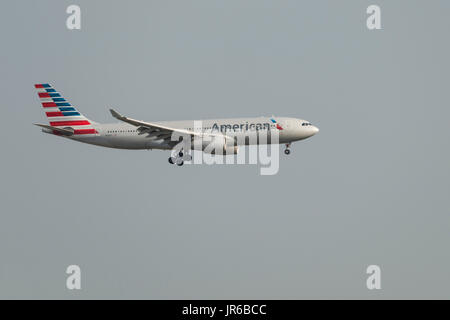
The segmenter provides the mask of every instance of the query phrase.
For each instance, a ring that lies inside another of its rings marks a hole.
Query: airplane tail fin
[[[94,123],[76,110],[77,109],[66,100],[49,84],[34,84],[41,102],[49,122],[50,126],[63,129],[72,130],[74,135],[98,134],[98,133],[92,125]]]

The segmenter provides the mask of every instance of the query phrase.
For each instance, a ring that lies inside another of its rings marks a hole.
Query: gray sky
[[[0,298],[211,298],[388,298],[449,298],[450,286],[449,225],[450,158],[449,95],[449,1],[256,1],[75,1],[82,8],[82,30],[67,31],[65,10],[73,1],[41,1],[4,1],[0,12],[2,109],[0,249]],[[278,175],[261,177],[257,165],[173,167],[167,163],[168,152],[114,150],[90,146],[42,134],[32,123],[46,121],[33,84],[49,82],[83,113],[97,122],[113,122],[107,108],[112,107],[130,116],[150,121],[274,115],[304,118],[321,128],[319,135],[293,145],[291,156],[282,156]],[[82,291],[75,292],[65,289],[66,266],[78,263],[82,270]],[[369,31],[366,27],[366,7],[371,4],[381,5],[383,30]],[[366,266],[377,263],[382,269],[382,291],[366,289]]]

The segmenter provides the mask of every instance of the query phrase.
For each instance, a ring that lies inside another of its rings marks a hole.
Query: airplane
[[[262,144],[278,143],[286,145],[285,154],[290,155],[290,147],[293,142],[308,138],[318,133],[319,129],[308,121],[296,118],[280,117],[239,118],[202,120],[200,131],[196,126],[194,121],[187,120],[183,121],[146,122],[126,117],[110,108],[111,115],[122,122],[107,124],[101,124],[88,119],[82,114],[49,84],[36,84],[35,87],[50,125],[35,123],[34,125],[41,127],[43,132],[81,142],[98,146],[121,149],[149,149],[176,150],[175,155],[168,158],[169,163],[181,166],[187,161],[192,160],[187,150],[182,147],[178,150],[174,149],[180,142],[171,138],[174,134],[192,139],[200,137],[204,138],[209,144],[213,144],[212,152],[206,142],[200,145],[200,151],[213,153],[221,149],[227,154],[237,154],[239,145]],[[253,140],[248,137],[252,132],[267,133],[268,138],[263,142],[259,139]],[[276,129],[278,136],[277,140],[270,138]],[[209,142],[213,139],[214,143]]]

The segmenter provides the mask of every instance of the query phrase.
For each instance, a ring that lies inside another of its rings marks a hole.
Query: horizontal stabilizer
[[[55,132],[61,134],[65,136],[72,136],[74,133],[74,129],[70,128],[60,128],[43,124],[33,124],[35,125],[43,128],[49,131],[47,132],[50,133],[53,131],[54,134]]]

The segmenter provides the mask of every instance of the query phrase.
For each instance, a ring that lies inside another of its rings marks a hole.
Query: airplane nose
[[[312,126],[313,134],[314,135],[318,133],[319,132],[319,128],[315,126]]]

